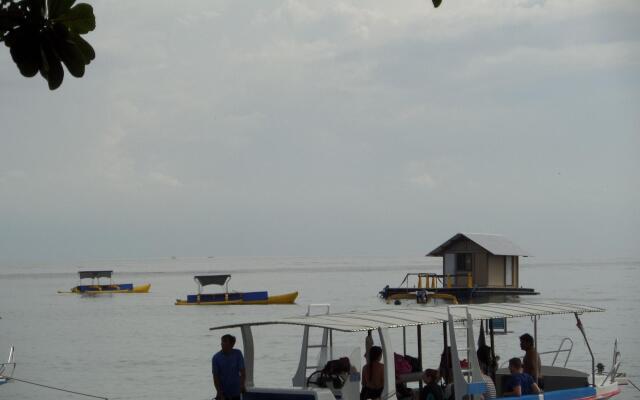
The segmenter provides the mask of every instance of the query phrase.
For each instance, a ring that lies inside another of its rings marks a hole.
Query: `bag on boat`
[[[400,354],[394,353],[394,359],[395,371],[396,375],[407,374],[411,373],[412,371],[412,366],[410,362],[404,357]]]
[[[320,387],[326,388],[329,382],[333,388],[338,389],[342,388],[346,382],[345,375],[349,373],[351,369],[350,360],[346,356],[339,359],[328,361],[322,370],[314,372],[307,380],[307,385],[314,384]]]

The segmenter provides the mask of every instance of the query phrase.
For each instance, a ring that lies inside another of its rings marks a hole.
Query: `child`
[[[444,396],[442,389],[438,383],[440,379],[439,372],[434,369],[426,369],[422,377],[426,385],[422,388],[420,396],[420,400],[443,400]]]

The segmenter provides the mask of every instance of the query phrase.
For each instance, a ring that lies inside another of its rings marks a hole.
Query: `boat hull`
[[[137,285],[135,286],[131,284],[117,284],[113,285],[91,285],[75,287],[71,289],[70,293],[83,294],[102,294],[125,293],[148,293],[150,289],[151,284]]]
[[[268,297],[264,299],[251,300],[245,299],[229,299],[221,298],[220,300],[208,301],[199,301],[190,296],[189,296],[188,300],[177,299],[175,304],[178,305],[257,305],[280,304],[293,304],[298,296],[298,291],[294,292],[288,293]],[[201,297],[207,296],[205,294]]]

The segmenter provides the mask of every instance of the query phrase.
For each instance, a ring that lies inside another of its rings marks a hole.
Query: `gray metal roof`
[[[467,238],[483,248],[493,255],[516,256],[530,256],[530,254],[509,240],[509,239],[502,235],[496,234],[472,233],[458,233],[429,253],[427,256],[442,256],[451,243],[462,238]]]
[[[446,306],[426,306],[407,308],[390,308],[367,311],[356,311],[332,314],[308,316],[301,316],[255,322],[238,323],[213,327],[209,330],[227,329],[245,326],[274,325],[283,324],[326,328],[346,332],[355,332],[373,330],[379,328],[393,328],[422,325],[439,324],[448,321],[447,307],[451,307],[454,320],[459,321],[466,320],[466,311],[467,307],[473,320],[500,318],[511,318],[541,315],[550,315],[593,312],[601,312],[605,309],[582,305],[558,303],[485,303],[487,304]]]

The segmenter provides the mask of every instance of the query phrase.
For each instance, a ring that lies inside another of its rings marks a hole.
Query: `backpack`
[[[322,370],[314,372],[307,380],[307,385],[314,384],[320,387],[326,388],[329,381],[334,389],[339,389],[343,387],[346,381],[344,374],[351,371],[350,359],[346,357],[343,357],[339,359],[328,361]]]

